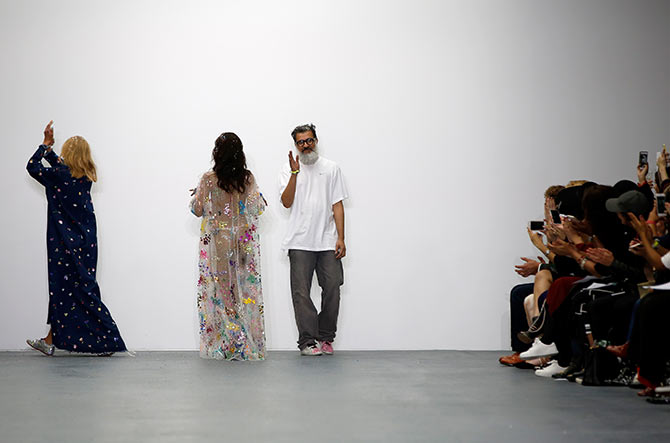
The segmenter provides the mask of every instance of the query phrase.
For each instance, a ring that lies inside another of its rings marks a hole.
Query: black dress
[[[96,281],[97,247],[96,221],[90,194],[91,182],[87,177],[73,178],[68,167],[62,163],[53,151],[46,152],[47,147],[41,144],[26,166],[29,174],[45,187],[48,204],[47,236],[49,295],[47,323],[51,325],[54,345],[58,348],[76,352],[99,353],[125,351],[126,347],[117,327],[108,310],[101,300],[99,287]],[[50,164],[50,168],[44,167],[41,162],[42,157]]]

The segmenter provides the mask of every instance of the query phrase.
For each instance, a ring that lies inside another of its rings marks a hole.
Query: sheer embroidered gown
[[[200,356],[204,358],[235,360],[263,360],[265,355],[264,315],[261,282],[259,236],[257,228],[258,220],[266,205],[253,177],[243,193],[227,193],[218,186],[215,173],[210,171],[202,176],[191,203],[191,211],[197,216],[202,217],[199,247],[199,275],[197,295],[200,329]]]

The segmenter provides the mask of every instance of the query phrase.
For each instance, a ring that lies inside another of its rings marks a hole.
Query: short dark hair
[[[291,135],[295,143],[297,134],[306,132],[311,131],[314,137],[314,138],[318,139],[315,127],[315,125],[311,123],[309,124],[300,125],[296,127],[295,127],[291,133]]]

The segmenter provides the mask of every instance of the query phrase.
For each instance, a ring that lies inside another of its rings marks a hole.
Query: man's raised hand
[[[289,151],[289,161],[290,167],[292,172],[300,170],[299,155],[296,155],[295,159],[294,160],[292,151]]]

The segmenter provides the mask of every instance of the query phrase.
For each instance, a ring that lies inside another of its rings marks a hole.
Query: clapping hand
[[[630,221],[631,225],[635,230],[638,234],[641,240],[650,243],[652,236],[650,229],[643,216],[636,217],[634,213],[628,212],[627,215]]]
[[[556,239],[555,241],[548,244],[547,246],[550,251],[558,255],[565,256],[571,256],[574,252],[576,248],[572,244],[559,239]]]
[[[531,275],[535,275],[540,265],[546,262],[539,256],[537,261],[526,257],[520,257],[525,262],[519,265],[515,265],[515,272],[521,276],[525,278]]]
[[[612,252],[604,248],[590,248],[586,250],[585,254],[588,259],[594,262],[607,266],[611,266],[614,260]]]
[[[546,198],[544,204],[544,211],[545,221],[546,219],[548,224],[553,224],[553,220],[551,216],[551,210],[555,210],[556,208],[556,204],[553,198]]]
[[[573,243],[582,243],[583,241],[581,228],[583,228],[580,222],[573,219],[566,219],[563,224],[565,234],[568,240]]]
[[[44,140],[42,144],[47,146],[49,149],[53,146],[54,142],[53,127],[53,120],[51,120],[46,127],[44,131]]]
[[[552,241],[558,238],[564,240],[567,238],[566,234],[562,225],[552,224],[546,224],[546,233],[548,241]]]

